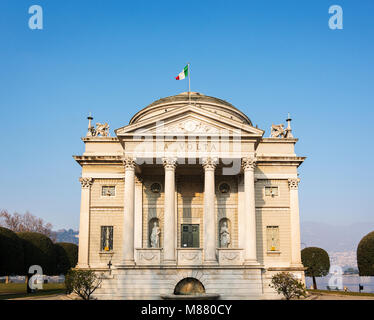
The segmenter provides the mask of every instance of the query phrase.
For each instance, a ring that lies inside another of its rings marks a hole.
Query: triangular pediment
[[[230,135],[234,133],[249,136],[261,137],[263,135],[264,131],[244,123],[222,117],[214,113],[192,105],[189,105],[172,111],[164,113],[143,121],[132,124],[115,130],[117,136],[146,135],[196,135]]]

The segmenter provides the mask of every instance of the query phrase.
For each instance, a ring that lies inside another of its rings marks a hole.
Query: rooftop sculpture
[[[276,125],[272,124],[271,128],[271,132],[270,137],[273,138],[293,138],[291,126],[291,124],[290,124],[292,120],[290,117],[290,115],[288,112],[288,118],[286,119],[287,123],[287,127],[285,130],[283,124]]]
[[[91,112],[87,118],[89,121],[87,135],[87,137],[96,137],[100,136],[104,137],[108,137],[110,136],[109,127],[108,123],[103,123],[105,124],[100,123],[96,123],[96,128],[93,126],[92,126],[91,122],[93,119]]]

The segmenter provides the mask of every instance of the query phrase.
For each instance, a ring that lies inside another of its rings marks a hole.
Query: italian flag
[[[183,71],[179,73],[177,77],[174,79],[178,80],[181,80],[186,79],[184,78],[188,76],[188,65],[186,65],[183,70]]]

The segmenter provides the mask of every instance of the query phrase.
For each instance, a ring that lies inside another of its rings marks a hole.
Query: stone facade
[[[304,281],[304,274],[300,256],[300,238],[298,192],[298,167],[306,158],[296,156],[294,149],[297,139],[292,137],[290,121],[284,134],[278,137],[264,138],[264,131],[252,126],[250,119],[226,101],[196,93],[185,93],[156,101],[140,111],[130,120],[130,124],[114,131],[117,137],[110,137],[108,133],[92,135],[95,131],[90,124],[87,136],[83,140],[86,152],[73,158],[82,166],[81,186],[82,185],[78,268],[90,268],[103,274],[103,284],[94,294],[100,299],[161,299],[162,295],[172,294],[178,282],[186,278],[192,278],[201,283],[207,294],[219,294],[221,299],[253,299],[278,298],[269,286],[271,275],[281,271],[290,271]],[[154,226],[161,231],[153,243],[150,237]],[[220,232],[225,228],[224,248],[221,243]]]

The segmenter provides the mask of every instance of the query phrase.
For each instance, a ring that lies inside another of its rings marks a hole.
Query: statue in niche
[[[220,242],[221,248],[228,248],[229,245],[231,240],[230,237],[230,233],[228,228],[227,221],[224,221],[220,229]]]
[[[151,237],[151,247],[154,248],[159,248],[160,244],[160,234],[161,232],[159,227],[157,223],[158,222],[154,222],[154,223],[151,234],[150,239]]]

